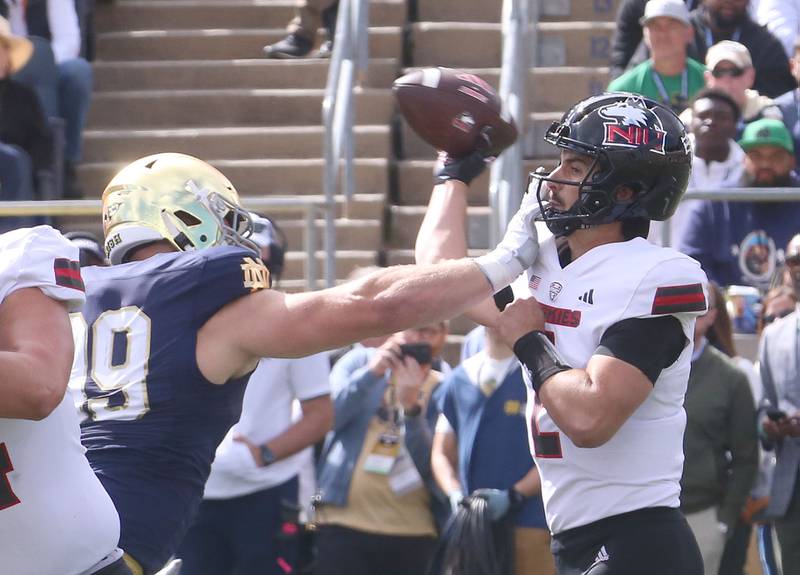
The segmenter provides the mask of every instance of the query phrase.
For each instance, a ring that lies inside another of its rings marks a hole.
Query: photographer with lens
[[[354,575],[423,573],[434,550],[438,530],[432,506],[434,500],[443,512],[447,506],[446,499],[436,495],[430,462],[432,437],[437,413],[430,397],[441,380],[441,374],[431,368],[446,338],[446,323],[440,323],[395,333],[378,348],[356,347],[343,356],[332,369],[331,385],[334,402],[334,426],[327,438],[318,469],[318,494],[315,520],[318,527],[317,575]]]

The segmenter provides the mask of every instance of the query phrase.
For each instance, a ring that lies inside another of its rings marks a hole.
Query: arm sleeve
[[[368,367],[369,350],[362,348],[355,348],[343,356],[331,369],[330,382],[334,408],[334,430],[339,430],[346,426],[361,410],[369,408],[367,404],[368,392],[376,385],[381,385],[385,382],[385,378],[380,378],[370,371]]]
[[[85,297],[83,283],[78,262],[78,249],[57,231],[48,226],[39,226],[35,228],[17,230],[0,236],[0,252],[3,256],[0,260],[0,301],[16,290],[31,287],[38,287],[49,297],[67,303],[70,309],[76,309],[83,304]]]
[[[714,213],[709,201],[699,201],[691,205],[686,216],[683,232],[677,240],[676,249],[698,261],[710,280],[718,281],[718,276],[714,263],[714,253],[713,246],[721,240],[717,235]]]
[[[631,318],[623,320],[609,327],[603,335],[595,354],[614,357],[632,365],[642,371],[654,385],[662,370],[674,363],[680,355],[687,342],[680,320],[671,315],[647,318]]]
[[[294,397],[302,401],[330,394],[330,368],[327,353],[319,353],[313,355],[296,359],[290,362],[291,384]]]
[[[768,344],[770,340],[771,326],[765,330],[759,343],[759,371],[762,387],[762,399],[757,411],[758,428],[760,433],[761,427],[761,421],[770,407],[779,405],[776,386],[772,375],[771,364],[769,357]],[[774,443],[761,433],[762,447],[766,450],[771,450],[775,447]]]

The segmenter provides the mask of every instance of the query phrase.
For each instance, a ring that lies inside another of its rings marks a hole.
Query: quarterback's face
[[[563,181],[574,182],[574,184],[569,184],[551,181],[546,181],[547,191],[546,198],[550,203],[550,207],[557,211],[566,211],[578,200],[580,184],[587,178],[593,165],[593,161],[591,157],[566,150],[561,150],[560,163],[550,175],[551,178]]]

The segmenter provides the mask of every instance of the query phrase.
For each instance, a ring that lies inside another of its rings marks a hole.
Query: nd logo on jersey
[[[264,289],[270,288],[269,277],[269,272],[261,260],[248,257],[244,257],[241,266],[243,273],[243,284],[245,288],[249,288],[252,293]]]

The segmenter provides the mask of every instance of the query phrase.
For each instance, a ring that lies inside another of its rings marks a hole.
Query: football
[[[491,130],[491,142],[490,155],[497,155],[514,142],[517,136],[517,130],[513,120],[502,104],[501,100],[492,86],[475,74],[460,70],[439,67],[415,70],[395,80],[393,90],[401,113],[415,133],[437,150],[442,150],[454,157],[461,157],[473,151],[478,143],[481,131],[488,126]]]

